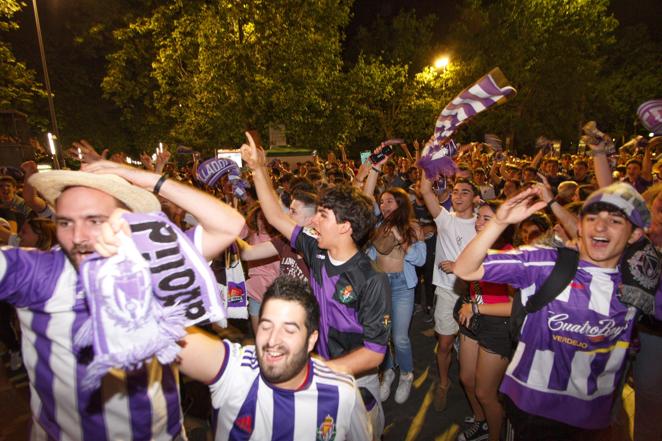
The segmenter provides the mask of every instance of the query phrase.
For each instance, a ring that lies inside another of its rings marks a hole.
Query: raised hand
[[[155,170],[154,167],[152,160],[150,156],[144,152],[142,152],[140,156],[140,160],[146,170],[153,171]]]
[[[542,200],[538,200],[541,196],[542,190],[540,186],[534,186],[514,196],[507,200],[500,206],[495,215],[494,220],[499,223],[504,224],[516,224],[527,218],[532,214],[544,208],[547,204]]]
[[[243,144],[240,149],[241,153],[242,159],[252,170],[254,170],[265,165],[265,155],[264,150],[260,147],[258,147],[249,132],[245,133],[249,144]]]
[[[548,181],[547,177],[541,173],[537,173],[538,177],[541,179],[541,183],[539,185],[541,189],[541,196],[544,202],[548,203],[554,199],[552,188]]]
[[[28,178],[33,175],[37,173],[38,173],[38,167],[36,163],[36,162],[29,160],[31,161],[26,161],[21,164],[20,167],[21,169],[24,173],[24,179],[27,181]]]
[[[121,243],[119,236],[120,232],[127,236],[131,235],[130,227],[127,221],[121,216],[129,211],[119,208],[114,210],[108,220],[101,225],[101,233],[96,237],[96,241],[94,247],[99,254],[104,257],[109,257],[116,254]]]
[[[95,149],[90,143],[85,140],[80,140],[82,141],[72,143],[73,145],[67,152],[71,158],[78,160],[82,163],[89,164],[101,160],[107,159],[108,153],[108,149],[104,149],[100,156]]]
[[[160,174],[162,173],[171,156],[171,153],[167,150],[162,150],[164,151],[159,151],[157,154],[156,160],[155,171]]]

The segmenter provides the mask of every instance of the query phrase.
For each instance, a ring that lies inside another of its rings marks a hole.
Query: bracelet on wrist
[[[558,203],[560,203],[555,199],[550,200],[547,204],[547,208],[551,209],[553,204]]]
[[[154,186],[153,190],[153,194],[158,195],[162,186],[168,178],[169,177],[167,173],[164,173],[158,180]]]
[[[372,166],[371,169],[377,173],[380,174],[381,172],[381,170],[374,166]]]

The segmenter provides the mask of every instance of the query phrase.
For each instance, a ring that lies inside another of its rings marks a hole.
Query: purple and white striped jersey
[[[615,390],[623,373],[624,363],[630,342],[636,312],[634,308],[623,305],[617,297],[617,289],[621,279],[618,269],[601,268],[580,259],[578,271],[570,284],[551,302],[538,312],[528,314],[523,324],[519,343],[502,382],[501,391],[510,397],[519,408],[529,413],[552,419],[581,428],[596,429],[608,426]],[[523,304],[544,283],[554,266],[558,253],[554,248],[524,247],[506,252],[490,252],[483,262],[485,273],[482,280],[499,283],[507,283],[520,290]]]
[[[23,359],[30,379],[32,413],[33,417],[32,440],[95,440],[162,440],[185,439],[182,427],[182,415],[180,406],[177,373],[172,367],[163,367],[154,361],[147,368],[129,373],[118,371],[104,377],[101,389],[87,392],[79,387],[92,353],[75,354],[72,350],[73,337],[89,315],[82,288],[78,280],[78,274],[63,252],[58,248],[47,252],[14,248],[0,249],[0,299],[15,305],[21,322]]]
[[[304,384],[296,391],[277,388],[265,381],[260,372],[254,346],[243,346],[224,341],[226,356],[217,376],[210,385],[212,404],[215,410],[215,440],[254,440],[265,441],[269,440],[296,441],[301,440],[340,441],[344,440],[367,441],[371,439],[367,413],[353,377],[332,371],[321,360],[311,359],[307,365],[308,373]]]

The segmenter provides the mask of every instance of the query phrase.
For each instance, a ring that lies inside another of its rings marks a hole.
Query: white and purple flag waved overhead
[[[658,99],[645,102],[639,106],[637,113],[644,127],[652,132],[656,135],[662,135],[662,99]]]
[[[454,143],[449,143],[451,137],[463,123],[477,114],[496,104],[500,104],[516,95],[516,90],[508,84],[508,81],[500,69],[496,67],[458,94],[441,112],[436,122],[432,142],[427,145],[422,154],[419,164],[425,171],[428,178],[433,179],[442,174],[447,176],[453,167],[451,158],[456,151]]]

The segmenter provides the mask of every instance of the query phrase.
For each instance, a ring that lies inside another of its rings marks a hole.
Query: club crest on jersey
[[[349,284],[344,286],[339,286],[336,291],[340,302],[345,304],[350,303],[356,300],[356,294],[353,289],[353,287]]]
[[[324,419],[322,423],[317,430],[317,434],[316,441],[331,441],[335,440],[336,432],[335,423],[333,418],[328,414]]]

